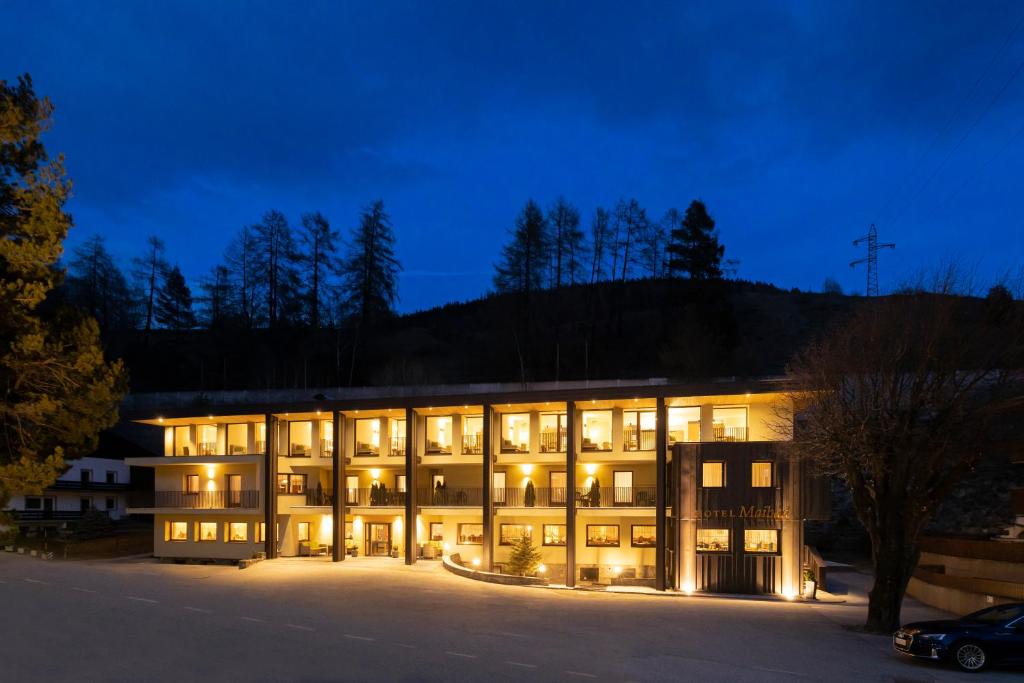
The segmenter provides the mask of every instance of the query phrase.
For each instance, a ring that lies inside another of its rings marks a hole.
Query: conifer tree
[[[253,227],[256,283],[261,287],[264,299],[267,322],[271,328],[292,323],[298,315],[301,305],[298,294],[300,279],[296,265],[297,255],[294,237],[285,216],[277,210],[270,210],[263,217],[262,221]]]
[[[579,279],[579,273],[582,262],[583,241],[584,235],[579,226],[580,218],[578,209],[564,198],[560,196],[548,211],[547,220],[551,233],[551,287],[559,290],[562,286],[575,284]]]
[[[155,310],[155,320],[170,330],[180,331],[194,328],[196,325],[191,292],[177,264],[164,272],[162,284],[157,294]]]
[[[126,381],[121,363],[104,361],[96,320],[60,304],[41,306],[63,277],[57,266],[72,219],[63,210],[70,188],[61,157],[49,159],[39,136],[49,127],[53,105],[35,94],[28,74],[12,84],[0,80],[0,230],[5,238],[0,241],[0,382],[5,396],[0,408],[0,510],[4,509],[13,493],[37,495],[54,482],[64,467],[64,457],[77,457],[94,450],[99,431],[114,425]]]
[[[495,266],[494,284],[497,291],[502,293],[515,292],[525,294],[528,298],[531,293],[543,288],[544,277],[550,258],[550,239],[548,223],[536,202],[529,200],[520,213],[511,232],[511,241],[503,247],[501,262]]]
[[[332,230],[326,218],[318,212],[303,215],[300,239],[304,251],[300,257],[306,274],[306,319],[313,328],[319,328],[323,321],[325,304],[330,300],[329,291],[331,287],[330,277],[337,271],[336,257],[338,233]]]
[[[719,243],[714,221],[701,200],[693,200],[687,209],[682,223],[671,232],[668,248],[670,269],[673,273],[685,273],[690,279],[699,280],[721,279],[722,275],[722,262],[724,254],[724,246]]]
[[[372,323],[390,315],[397,298],[397,277],[401,267],[394,253],[395,238],[389,217],[384,208],[383,200],[376,200],[363,211],[359,227],[354,231],[347,254],[342,267],[342,306],[347,315],[354,318],[358,325]]]
[[[531,533],[525,533],[514,541],[507,567],[509,573],[521,576],[526,576],[535,574],[540,564],[541,553],[532,543]]]
[[[590,279],[591,285],[604,279],[606,260],[613,249],[611,245],[612,239],[609,214],[607,210],[601,207],[597,207],[591,222],[591,275]]]
[[[165,245],[159,237],[152,235],[146,241],[147,248],[144,255],[132,259],[132,276],[141,294],[143,329],[148,332],[153,327],[156,297],[161,277],[168,266],[165,256]]]
[[[202,305],[201,312],[202,324],[209,329],[218,329],[227,326],[233,318],[232,295],[232,288],[229,271],[225,265],[217,265],[211,271],[209,277],[200,284],[203,294],[200,300]]]
[[[88,313],[98,321],[101,333],[135,327],[135,308],[126,278],[106,249],[104,239],[99,235],[94,235],[74,250],[72,259],[68,265],[67,287],[68,297],[72,304]]]
[[[262,322],[262,299],[259,294],[260,277],[258,277],[259,259],[257,253],[257,242],[253,229],[245,225],[229,245],[225,252],[226,266],[229,272],[230,296],[229,310],[233,311],[244,328],[253,329]]]

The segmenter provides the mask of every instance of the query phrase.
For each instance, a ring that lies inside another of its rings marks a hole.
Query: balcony
[[[542,453],[551,452],[564,453],[566,449],[567,437],[566,431],[564,429],[557,433],[554,430],[540,431],[540,449]]]
[[[403,491],[398,491],[387,489],[361,488],[359,489],[347,489],[347,496],[346,505],[354,507],[404,507],[407,494]]]
[[[581,508],[648,507],[654,507],[656,503],[656,486],[633,486],[631,487],[582,487],[576,489],[576,507]]]
[[[463,435],[462,444],[462,453],[469,455],[476,454],[478,455],[483,453],[483,439],[481,433],[476,433],[474,434],[467,434]]]
[[[420,489],[417,493],[417,500],[420,506],[454,507],[481,507],[483,503],[482,488],[478,487],[450,487],[438,488],[431,489]]]
[[[84,513],[79,510],[12,510],[8,512],[19,522],[50,522],[69,521],[81,519]]]
[[[392,436],[390,442],[390,447],[389,454],[393,456],[405,456],[405,436]]]
[[[724,442],[743,442],[747,441],[747,427],[730,427],[720,424],[714,424],[713,429],[714,437],[715,441]]]
[[[257,509],[260,505],[260,492],[256,490],[243,490],[239,491],[204,491],[196,492],[174,491],[138,491],[131,494],[129,502],[129,508],[165,508],[188,509],[208,509],[213,510],[239,508],[244,509]]]
[[[652,429],[638,429],[634,426],[626,426],[623,431],[623,446],[625,451],[646,451],[655,450],[656,446],[656,431]]]
[[[334,497],[332,490],[323,490],[318,488],[316,489],[307,489],[305,493],[306,500],[305,505],[310,506],[323,506],[328,507],[333,505]]]
[[[320,439],[320,457],[332,457],[333,455],[334,441],[331,439]]]
[[[58,480],[47,488],[58,490],[78,490],[101,491],[120,491],[128,489],[128,483],[112,483],[92,481]]]

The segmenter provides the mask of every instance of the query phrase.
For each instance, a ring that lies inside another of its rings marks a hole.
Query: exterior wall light
[[[539,564],[537,568],[537,572],[538,574],[542,574],[546,572],[546,565],[543,564]]]
[[[531,474],[534,468],[533,464],[522,464],[521,469],[524,474],[528,476]]]
[[[597,469],[597,463],[585,463],[584,468],[585,472],[589,475],[593,475]]]
[[[480,559],[475,557],[472,561],[472,565],[475,567],[479,567],[480,565]]]

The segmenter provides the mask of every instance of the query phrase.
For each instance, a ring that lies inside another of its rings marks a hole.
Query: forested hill
[[[364,329],[237,329],[178,331],[117,331],[106,338],[108,355],[123,358],[129,368],[131,391],[210,391],[224,389],[298,388],[333,386],[663,377],[685,379],[779,374],[793,353],[857,299],[836,294],[799,293],[742,281],[692,281],[675,279],[610,282],[534,292],[528,300],[519,294],[504,294],[400,316]]]

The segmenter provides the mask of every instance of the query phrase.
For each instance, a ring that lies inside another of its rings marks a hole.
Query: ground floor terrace
[[[0,552],[0,599],[13,617],[0,624],[0,636],[11,656],[4,663],[4,680],[151,682],[194,680],[261,681],[808,681],[975,681],[979,678],[893,653],[890,638],[866,635],[849,628],[864,621],[867,576],[835,574],[842,604],[659,596],[492,585],[454,576],[432,561],[408,566],[400,559],[359,557],[340,562],[284,558],[240,571],[233,567],[165,564],[151,560],[50,562]],[[940,618],[946,615],[909,600],[904,607],[905,621]],[[995,670],[981,677],[994,683],[1019,679],[1020,671]]]

